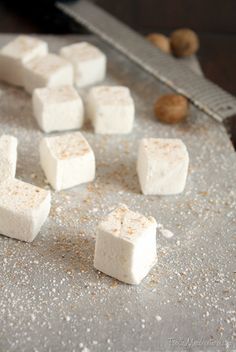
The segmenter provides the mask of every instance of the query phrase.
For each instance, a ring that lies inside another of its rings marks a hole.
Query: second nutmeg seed
[[[171,51],[170,45],[170,41],[168,37],[162,34],[158,33],[151,33],[146,37],[153,45],[157,47],[164,52],[169,54]]]
[[[173,54],[178,57],[185,57],[190,56],[196,53],[199,48],[199,39],[197,35],[193,30],[187,28],[185,29],[179,29],[173,32],[170,37],[170,43]]]
[[[192,30],[188,28],[181,28],[172,32],[170,38],[162,34],[158,33],[151,33],[145,38],[150,42],[164,52],[168,54],[172,54],[177,57],[185,57],[190,56],[194,54],[198,51],[200,45],[198,35]]]
[[[188,112],[188,101],[184,96],[175,94],[167,94],[158,98],[155,104],[154,110],[155,114],[159,121],[170,124],[173,124],[178,123],[186,119]]]

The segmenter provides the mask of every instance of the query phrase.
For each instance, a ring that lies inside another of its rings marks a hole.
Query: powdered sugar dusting
[[[172,238],[174,235],[172,232],[167,229],[161,229],[160,231],[162,235],[166,238]]]
[[[0,263],[1,267],[0,296],[0,343],[2,351],[80,351],[86,348],[92,352],[103,351],[167,351],[181,350],[204,351],[234,351],[235,311],[235,279],[234,256],[236,219],[235,215],[236,203],[236,156],[224,128],[195,108],[191,108],[189,119],[184,123],[177,126],[168,126],[157,122],[153,112],[153,105],[158,95],[167,92],[166,88],[121,55],[98,41],[93,41],[109,55],[109,76],[105,83],[127,85],[132,91],[136,106],[136,119],[133,133],[125,136],[96,136],[88,124],[83,127],[82,132],[95,152],[97,164],[96,182],[53,194],[50,217],[34,242],[29,244],[0,236]],[[175,234],[172,241],[161,235],[157,238],[158,262],[147,278],[137,287],[125,285],[93,269],[93,262],[96,227],[101,218],[113,207],[124,202],[129,208],[146,216],[151,215]],[[190,168],[185,192],[179,195],[165,197],[155,196],[143,196],[140,191],[136,169],[137,150],[140,138],[181,138],[187,146],[190,156]],[[39,163],[38,145],[43,135],[34,121],[30,96],[21,90],[0,83],[3,93],[0,100],[1,124],[2,132],[16,136],[19,140],[19,153],[16,177],[49,190]],[[51,51],[58,52],[59,48],[77,41],[79,36],[47,37]],[[2,44],[12,38],[3,36]],[[155,316],[161,316],[160,322]]]

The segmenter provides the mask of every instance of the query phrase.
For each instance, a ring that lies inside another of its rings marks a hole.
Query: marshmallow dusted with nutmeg
[[[50,210],[50,203],[51,199],[50,192],[40,188],[16,179],[9,179],[4,182],[0,183],[0,234],[23,241],[32,242],[40,230],[47,218]]]
[[[14,137],[9,135],[2,135],[0,138],[0,183],[8,179],[16,177],[15,176],[16,171],[17,153],[17,138]]]
[[[91,89],[88,95],[87,100],[87,113],[94,127],[95,133],[106,134],[126,134],[131,132],[133,128],[134,121],[135,115],[135,111],[134,102],[131,96],[130,91],[127,87],[121,86],[98,86]]]
[[[100,222],[97,229],[95,250],[94,265],[96,269],[112,277],[129,284],[139,284],[156,262],[157,258],[156,251],[156,233],[157,223],[153,217],[148,217],[132,211],[125,205],[121,204]]]
[[[61,56],[72,63],[74,70],[74,80],[77,87],[83,87],[97,83],[105,79],[106,71],[106,64],[107,60],[105,54],[99,49],[93,45],[86,42],[80,42],[61,48],[60,53]]]
[[[181,193],[185,187],[188,172],[189,162],[189,155],[186,147],[182,140],[178,139],[145,138],[140,141],[138,155],[137,170],[142,193],[146,195],[169,195]]]
[[[24,35],[20,35],[10,42],[1,48],[0,53],[0,79],[1,79],[11,84],[19,86],[23,86],[24,84],[23,76],[24,72],[23,66],[28,62],[33,59],[44,56],[48,53],[48,46],[46,42],[34,37]]]
[[[28,93],[32,93],[34,89],[38,88],[47,87],[55,87],[67,85],[73,85],[73,68],[71,64],[60,56],[53,54],[47,54],[45,56],[33,59],[30,61],[24,64],[24,88]]]
[[[75,133],[70,133],[59,136],[47,137],[43,138],[40,144],[40,155],[41,165],[48,181],[54,189],[58,191],[64,189],[70,188],[80,184],[93,181],[95,177],[95,157],[92,149],[86,140],[80,132],[73,132]]]
[[[62,87],[43,88],[39,88],[34,90],[33,95],[33,107],[34,115],[40,127],[44,132],[61,131],[66,130],[77,129],[81,127],[83,123],[84,117],[84,109],[82,100],[75,88],[71,86],[60,86]]]

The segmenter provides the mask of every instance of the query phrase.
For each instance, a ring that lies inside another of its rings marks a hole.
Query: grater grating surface
[[[147,40],[130,28],[94,4],[85,0],[71,4],[64,4],[58,3],[57,5],[60,9],[106,41],[131,59],[157,78],[179,93],[185,96],[192,101],[195,105],[221,123],[226,118],[236,114],[236,98],[215,84],[203,77],[196,74],[183,63],[152,46]]]

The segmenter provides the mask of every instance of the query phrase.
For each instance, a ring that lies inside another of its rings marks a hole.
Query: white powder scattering
[[[161,229],[160,231],[162,235],[166,238],[172,238],[174,235],[170,230],[166,229]]]
[[[157,229],[159,229],[159,230],[164,228],[162,224],[158,223],[157,224]]]
[[[86,347],[84,347],[82,351],[83,352],[90,352],[90,350]]]
[[[157,338],[164,345],[166,340],[162,333],[167,329],[170,318],[173,331],[171,337],[181,337],[182,328],[176,315],[168,316],[168,307],[175,307],[185,312],[186,325],[194,316],[198,318],[198,326],[207,326],[202,332],[196,326],[196,333],[200,333],[204,346],[192,345],[192,349],[203,349],[232,350],[235,313],[233,302],[236,295],[232,272],[229,268],[229,260],[233,254],[233,236],[235,224],[236,191],[233,187],[236,171],[235,154],[231,147],[227,134],[207,117],[193,107],[194,124],[189,123],[187,133],[178,129],[178,137],[183,138],[192,153],[189,185],[184,194],[184,199],[180,196],[167,197],[141,196],[134,165],[130,166],[136,158],[136,141],[142,135],[172,137],[168,126],[157,124],[152,119],[146,120],[151,107],[144,101],[155,101],[157,89],[164,93],[163,88],[151,82],[141,98],[135,94],[137,108],[140,118],[136,120],[134,134],[115,138],[99,137],[85,128],[84,132],[95,152],[100,170],[94,183],[59,192],[52,192],[52,212],[36,241],[29,244],[0,236],[1,281],[0,286],[0,315],[9,317],[0,321],[2,350],[7,352],[7,345],[12,352],[21,350],[38,352],[49,350],[56,341],[56,351],[93,352],[132,351],[132,345],[126,345],[126,339],[117,339],[116,327],[112,323],[119,312],[119,303],[130,310],[125,312],[125,324],[129,320],[136,321],[135,328],[130,328],[130,334],[140,334],[140,338],[132,352],[138,352],[140,344],[143,350],[155,350]],[[164,237],[159,229],[157,230],[158,264],[147,279],[137,287],[115,283],[112,279],[92,270],[95,228],[101,217],[106,216],[111,205],[113,211],[118,203],[126,203],[132,210],[153,216],[175,235],[169,239]],[[0,99],[1,125],[6,133],[16,136],[19,141],[19,153],[18,173],[23,180],[50,189],[43,181],[45,177],[39,164],[38,145],[42,135],[32,116],[31,99],[21,90],[2,83],[3,95]],[[134,93],[140,90],[141,74],[130,65],[130,72]],[[55,38],[46,38],[50,45],[58,51],[64,43]],[[110,327],[102,337],[93,333],[105,323]],[[125,67],[126,60],[111,52],[111,58]],[[139,302],[142,295],[144,301],[139,312],[135,309],[134,302]],[[108,72],[110,76],[106,84],[117,79],[112,72]],[[210,179],[214,181],[209,185],[209,172],[215,168],[215,174]],[[121,334],[125,334],[127,326],[120,324]],[[97,314],[110,307],[109,315]],[[179,350],[186,350],[179,338]],[[37,176],[34,180],[29,176],[32,172]],[[56,207],[62,208],[60,214],[55,211]],[[216,149],[211,147],[216,139]],[[208,338],[211,329],[213,339]],[[91,328],[91,333],[86,332],[87,327]],[[66,315],[72,319],[67,323]],[[212,345],[212,341],[218,343],[216,347]],[[112,307],[110,297],[114,298]],[[201,152],[196,151],[202,145]],[[83,271],[79,270],[80,263]],[[94,346],[93,341],[99,342]],[[14,297],[10,294],[12,289]]]
[[[160,232],[165,238],[171,238],[175,235],[169,230],[164,228],[165,227],[161,224],[157,224],[157,228]]]
[[[162,317],[158,315],[155,316],[157,317],[155,317],[157,321],[161,321],[162,319]]]

